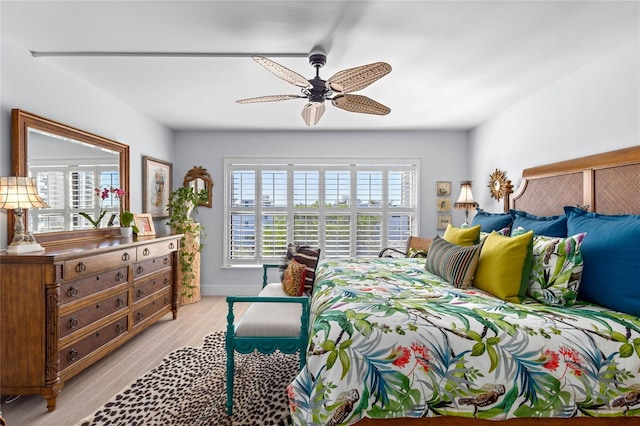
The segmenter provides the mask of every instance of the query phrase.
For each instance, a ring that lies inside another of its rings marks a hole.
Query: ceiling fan
[[[326,64],[326,53],[313,50],[309,56],[309,62],[316,70],[316,76],[312,79],[308,80],[303,76],[263,56],[252,56],[254,60],[275,75],[285,81],[301,88],[301,95],[277,95],[263,96],[237,100],[236,102],[241,104],[279,101],[302,98],[306,98],[309,102],[303,107],[302,116],[307,126],[316,125],[325,111],[325,100],[331,100],[333,105],[341,109],[352,112],[379,115],[386,115],[390,112],[389,108],[365,96],[352,94],[354,92],[363,89],[387,74],[392,70],[391,66],[383,61],[339,71],[327,80],[323,80],[319,75],[319,69]]]

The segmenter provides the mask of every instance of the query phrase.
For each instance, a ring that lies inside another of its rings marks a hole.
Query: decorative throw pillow
[[[583,270],[583,260],[580,248],[586,233],[581,233],[565,238],[556,238],[545,236],[534,236],[533,249],[533,260],[529,280],[528,294],[544,304],[555,306],[571,306],[576,300]]]
[[[469,227],[464,227],[458,228],[448,224],[444,234],[442,238],[447,241],[454,244],[465,246],[468,246],[479,243],[480,225]]]
[[[285,270],[282,283],[284,292],[291,296],[300,296],[304,293],[304,289],[306,276],[306,266],[298,262],[292,258]]]
[[[504,236],[509,236],[511,231],[510,227],[506,227],[499,230],[495,231],[497,233]],[[482,243],[490,234],[490,232],[482,232],[481,230],[479,238],[480,243]]]
[[[286,268],[291,259],[295,259],[297,262],[305,265],[306,269],[305,287],[304,292],[309,295],[312,293],[316,270],[321,251],[321,248],[314,248],[307,246],[300,246],[290,243],[288,246],[284,264],[280,266],[280,270],[286,270]]]
[[[504,300],[512,302],[519,303],[526,292],[532,260],[532,249],[533,231],[529,231],[519,236],[508,237],[492,232],[485,240],[480,255],[478,265],[473,283],[475,287],[488,292]]]
[[[579,298],[596,303],[609,308],[636,316],[640,316],[640,297],[638,271],[640,255],[640,215],[607,215],[584,211],[576,207],[565,207],[565,213],[568,219],[567,226],[570,235],[584,232],[588,233],[581,246],[581,250],[584,261],[583,273],[578,295]]]
[[[480,225],[482,232],[489,232],[501,230],[503,228],[510,227],[513,220],[513,218],[510,213],[490,213],[478,208],[471,222],[471,226]]]
[[[552,237],[559,237],[563,238],[567,237],[567,219],[566,215],[550,216],[538,216],[521,211],[512,209],[510,212],[514,220],[512,228],[522,227],[526,230],[533,230],[536,235],[542,235]]]
[[[428,252],[425,266],[426,270],[441,277],[457,288],[461,288],[465,289],[469,287],[474,276],[478,262],[478,258],[482,248],[481,244],[466,246],[456,245],[436,236]]]

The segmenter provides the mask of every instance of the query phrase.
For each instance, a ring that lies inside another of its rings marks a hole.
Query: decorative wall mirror
[[[206,169],[200,166],[195,166],[189,170],[185,176],[183,183],[183,187],[193,187],[195,191],[199,191],[205,189],[207,193],[207,201],[198,204],[199,206],[212,207],[212,193],[213,181]]]
[[[129,146],[19,109],[12,109],[12,174],[16,176],[31,176],[36,178],[39,193],[52,208],[46,209],[33,209],[25,214],[29,230],[36,234],[38,242],[44,245],[64,240],[95,238],[120,234],[117,226],[107,227],[119,218],[118,211],[129,210]],[[115,202],[110,198],[112,212],[104,217],[98,228],[80,216],[80,212],[91,214],[101,211],[104,206],[97,204],[101,198],[95,196],[94,188],[117,187],[126,193]],[[7,215],[8,231],[8,241],[12,241],[14,225],[13,215]]]

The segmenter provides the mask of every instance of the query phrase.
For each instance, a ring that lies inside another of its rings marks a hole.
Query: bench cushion
[[[245,336],[271,336],[275,337],[284,336],[289,336],[293,337],[299,335],[301,326],[300,319],[302,311],[302,307],[300,303],[259,303],[251,303],[251,305],[236,326],[236,336],[240,337]],[[286,297],[287,295],[284,291],[281,283],[270,283],[262,289],[259,296]]]

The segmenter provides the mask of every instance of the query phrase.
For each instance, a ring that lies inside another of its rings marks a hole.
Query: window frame
[[[223,267],[252,266],[280,261],[284,254],[272,257],[262,256],[262,217],[266,214],[287,214],[286,243],[293,242],[295,219],[296,215],[317,215],[319,228],[318,244],[322,249],[322,258],[327,257],[326,245],[327,241],[326,218],[334,214],[338,215],[342,214],[349,215],[349,256],[356,256],[358,216],[366,212],[381,216],[380,249],[390,246],[405,249],[406,239],[389,241],[390,227],[390,218],[395,216],[408,217],[411,222],[407,232],[411,235],[420,235],[420,202],[419,198],[420,166],[420,158],[402,157],[385,159],[373,158],[296,158],[244,157],[225,157],[224,162],[224,184]],[[231,219],[234,214],[254,214],[254,254],[244,259],[231,259],[232,238],[229,236],[232,229]],[[265,207],[262,202],[262,171],[285,170],[287,174],[287,207]],[[318,208],[294,206],[294,175],[295,171],[318,171]],[[365,207],[359,206],[357,201],[358,185],[357,179],[358,171],[382,171],[381,202],[379,206]],[[326,175],[327,171],[349,171],[349,205],[345,207],[332,207],[327,204],[326,183]],[[413,205],[396,207],[389,205],[389,190],[390,172],[412,172],[412,179],[409,197]],[[241,170],[254,170],[254,206],[248,206],[240,202],[233,206],[232,172]],[[370,249],[368,255],[377,254],[377,250]]]

